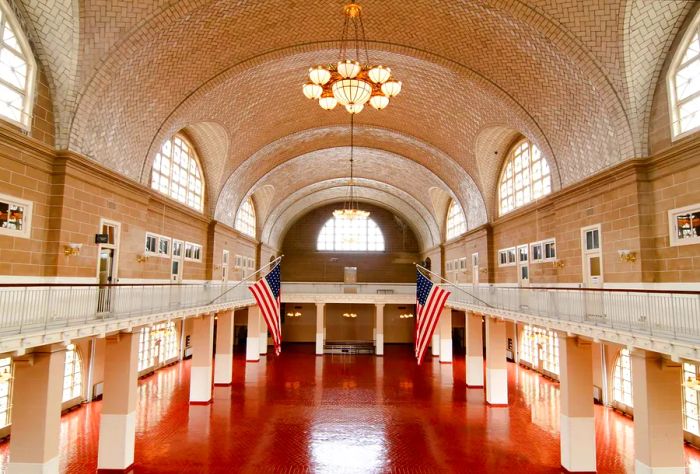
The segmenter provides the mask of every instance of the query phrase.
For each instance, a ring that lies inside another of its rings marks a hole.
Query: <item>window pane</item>
[[[203,209],[201,196],[203,184],[200,177],[199,166],[193,149],[177,136],[165,142],[153,163],[151,183],[153,188],[190,207],[199,211]]]

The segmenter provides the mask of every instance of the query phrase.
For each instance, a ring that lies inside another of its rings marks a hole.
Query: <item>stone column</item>
[[[375,304],[376,314],[376,341],[375,352],[377,356],[382,356],[384,353],[384,304]]]
[[[596,452],[593,398],[593,376],[591,343],[578,337],[567,337],[563,333],[559,338],[560,390],[560,410],[561,466],[571,472],[596,472]]]
[[[325,327],[324,323],[325,319],[325,303],[316,303],[316,355],[323,355],[325,340]]]
[[[214,318],[212,314],[207,314],[193,319],[193,332],[191,340],[192,352],[190,379],[190,404],[206,404],[211,402],[212,394],[213,370],[212,364],[213,358],[213,340]]]
[[[685,465],[683,445],[683,404],[681,379],[682,365],[664,358],[661,354],[635,349],[631,354],[634,415],[635,473],[645,473],[681,474],[685,472]]]
[[[452,341],[452,309],[444,306],[438,323],[438,327],[440,343],[439,359],[440,363],[452,363],[453,358]]]
[[[248,321],[246,345],[246,361],[251,362],[256,362],[260,360],[259,339],[260,341],[260,313],[258,305],[248,306]]]
[[[431,352],[432,356],[436,357],[440,355],[440,337],[439,330],[436,330],[433,334],[431,341]]]
[[[260,313],[259,327],[260,325],[259,344],[259,350],[261,356],[267,354],[268,344],[268,328],[266,323],[264,319]]]
[[[228,310],[217,313],[216,336],[216,341],[214,375],[214,385],[227,385],[232,383],[233,354],[234,334],[234,310]]]
[[[486,316],[486,400],[489,405],[508,405],[508,381],[506,355],[506,327],[505,322],[492,317]]]
[[[133,465],[135,444],[137,387],[138,373],[138,351],[139,333],[121,333],[106,337],[104,375],[104,391],[99,435],[98,458],[98,470],[115,470],[126,471]]]
[[[65,347],[61,345],[39,347],[33,352],[15,360],[13,386],[12,427],[12,437],[8,470],[8,474],[59,473],[59,451],[60,423],[65,357]]]
[[[466,383],[468,387],[484,387],[484,364],[483,351],[482,322],[482,316],[470,312],[466,312],[465,329],[466,355]]]

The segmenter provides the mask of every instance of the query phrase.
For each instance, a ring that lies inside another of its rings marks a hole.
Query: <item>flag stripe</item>
[[[450,294],[451,293],[435,285],[417,270],[416,316],[416,330],[415,353],[418,364],[420,365],[438,322],[443,309]]]
[[[280,315],[281,297],[280,265],[279,264],[269,272],[269,274],[249,287],[260,310],[274,343],[275,352],[278,356],[281,351],[281,319]]]
[[[431,339],[438,322],[446,301],[450,293],[443,291],[441,291],[439,296],[435,298],[437,303],[434,308],[435,310],[429,317],[426,324],[427,326],[429,323],[426,334],[422,341],[422,346],[420,349],[418,357],[418,363],[421,363],[428,345],[429,340]]]

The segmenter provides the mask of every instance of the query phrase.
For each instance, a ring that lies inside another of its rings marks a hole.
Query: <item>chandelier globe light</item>
[[[336,209],[333,213],[334,217],[340,219],[354,220],[357,219],[365,219],[371,214],[367,211],[359,209],[358,202],[354,192],[354,114],[359,112],[351,112],[351,125],[350,129],[351,133],[350,148],[350,177],[347,197],[343,204],[343,208]],[[363,106],[359,104],[360,110]],[[349,104],[346,108],[351,106]],[[352,107],[356,107],[354,104]]]
[[[339,59],[335,64],[313,66],[309,70],[309,81],[302,86],[303,94],[309,99],[318,100],[319,106],[326,110],[332,110],[339,104],[345,107],[346,111],[351,114],[361,113],[367,103],[376,110],[382,110],[389,105],[389,98],[398,96],[403,84],[392,77],[390,68],[382,65],[371,65],[370,63],[362,16],[362,7],[355,2],[347,4],[344,8],[345,19],[340,42]],[[364,50],[364,61],[361,61],[361,50]]]

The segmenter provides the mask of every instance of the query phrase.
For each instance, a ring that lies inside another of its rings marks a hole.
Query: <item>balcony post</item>
[[[382,356],[384,353],[384,304],[375,303],[376,315],[376,329],[375,331],[376,337],[375,354],[378,356]]]
[[[506,332],[505,322],[492,317],[488,316],[486,318],[486,402],[491,405],[504,406],[508,404],[508,380],[506,354]]]
[[[482,317],[467,310],[465,318],[466,364],[466,385],[469,387],[484,387],[484,360],[483,356]]]
[[[211,402],[212,396],[213,369],[212,365],[213,357],[213,346],[214,318],[212,314],[207,314],[194,318],[193,323],[192,346],[192,357],[190,373],[190,404],[207,404]]]
[[[260,359],[260,352],[259,348],[260,338],[260,321],[261,317],[258,305],[248,306],[248,323],[246,345],[246,362],[258,362]]]
[[[267,324],[260,313],[259,327],[260,325],[259,342],[259,349],[260,355],[266,355],[268,347],[268,329]]]
[[[325,337],[325,303],[316,303],[316,346],[315,351],[316,355],[323,355],[324,351]]]
[[[439,361],[441,363],[452,363],[453,358],[452,341],[452,309],[444,306],[438,324],[439,336],[440,340]]]
[[[232,383],[233,352],[234,334],[234,314],[233,310],[228,310],[217,313],[216,336],[215,363],[214,370],[214,385],[228,385]]]

